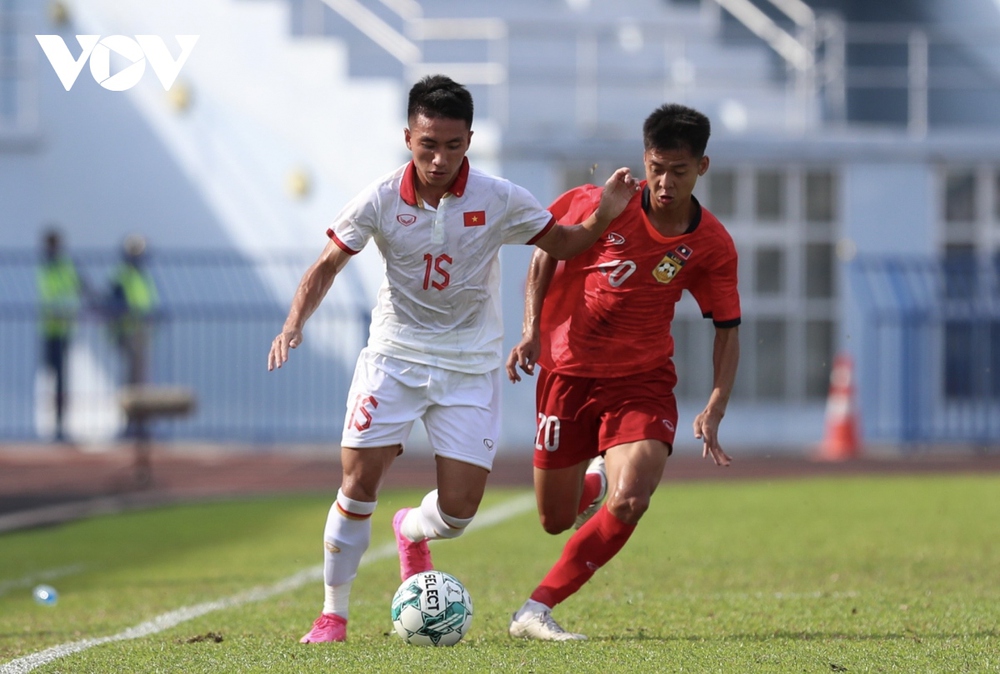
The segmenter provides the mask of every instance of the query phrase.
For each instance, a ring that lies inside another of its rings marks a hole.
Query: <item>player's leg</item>
[[[534,482],[539,515],[543,529],[550,534],[557,534],[570,529],[580,515],[605,495],[606,485],[599,468],[592,472],[588,466],[597,455],[597,421],[593,416],[593,406],[589,404],[589,392],[594,380],[587,378],[561,376],[541,369],[537,376],[536,396],[537,422],[534,458]]]
[[[540,456],[536,450],[534,474],[534,483],[540,520],[544,530],[551,534],[558,534],[570,528],[578,514],[581,495],[583,491],[584,475],[589,461],[583,460],[564,468],[542,468],[537,464],[551,461],[553,455],[547,454]],[[567,632],[552,617],[551,612],[554,605],[547,603],[548,597],[539,596],[537,588],[529,598],[512,616],[508,631],[512,637],[556,641],[587,639],[584,635]]]
[[[55,364],[56,362],[55,373],[56,382],[55,401],[56,425],[56,438],[60,441],[65,440],[65,429],[64,424],[67,395],[67,365],[69,345],[69,337],[60,337],[57,342]]]
[[[585,500],[584,477],[589,461],[583,460],[566,468],[543,469],[536,466],[533,471],[535,492],[540,522],[546,532],[553,535],[561,533],[571,528],[580,512],[582,503],[585,509],[591,500]]]
[[[661,478],[666,459],[670,452],[669,446],[657,440],[645,440],[609,448],[606,454],[610,486],[607,500],[594,516],[567,541],[560,558],[532,594],[532,599],[554,608],[573,594],[620,551],[632,534],[638,521],[648,506],[650,498]]]
[[[437,456],[437,488],[426,494],[418,507],[400,509],[393,518],[393,527],[400,556],[400,577],[404,580],[414,574],[434,568],[427,541],[456,538],[461,535],[472,521],[482,499],[489,471],[482,467],[454,459]]]
[[[44,345],[45,366],[51,372],[54,378],[54,397],[53,401],[55,416],[55,439],[61,442],[64,438],[64,415],[66,396],[66,354],[68,350],[68,338],[59,336],[50,336],[45,338]]]
[[[348,398],[341,454],[343,477],[337,499],[330,509],[324,530],[324,601],[322,613],[302,642],[343,641],[346,637],[346,626],[351,588],[364,553],[370,544],[371,534],[370,518],[376,509],[378,492],[385,474],[402,447],[415,419],[422,413],[422,394],[392,375],[393,363],[366,350],[359,357]]]
[[[666,461],[671,451],[677,414],[672,389],[674,381],[672,367],[639,378],[616,381],[606,380],[591,390],[590,398],[603,411],[599,444],[606,452],[609,483],[609,494],[605,505],[567,541],[560,558],[532,594],[529,602],[520,612],[551,618],[545,614],[574,593],[621,550],[632,534],[661,478]],[[546,629],[543,623],[533,631],[516,629],[520,614],[516,614],[510,630],[512,635],[554,640],[583,637],[579,635],[566,636]]]
[[[542,371],[538,376],[536,399],[538,425],[534,457],[534,479],[540,519],[544,529],[552,535],[570,529],[582,509],[587,508],[597,494],[588,491],[585,477],[589,462],[599,452],[596,420],[592,418],[593,405],[589,404],[590,392],[593,380],[574,377],[564,377]],[[508,631],[513,637],[558,641],[585,639],[584,635],[567,632],[552,618],[550,598],[539,595],[537,590],[512,616]]]
[[[625,525],[635,527],[648,508],[652,497],[661,480],[667,460],[671,453],[671,446],[660,440],[647,439],[642,441],[624,444],[609,449],[606,454],[609,483],[609,494],[602,510],[606,510],[608,514]]]
[[[394,518],[393,525],[400,553],[401,579],[433,567],[426,541],[459,537],[471,522],[480,505],[498,441],[500,422],[499,401],[500,383],[499,370],[481,375],[472,375],[440,370],[432,372],[430,396],[434,403],[428,407],[423,419],[436,460],[437,472],[437,488],[424,497],[419,507],[401,509]]]
[[[330,508],[324,529],[324,600],[322,612],[309,632],[300,641],[304,643],[345,641],[351,589],[363,555],[369,546],[371,537],[371,517],[377,506],[377,494],[384,475],[399,452],[400,445],[386,447],[358,449],[342,448],[341,457],[343,468],[342,483],[335,502]]]
[[[551,617],[551,610],[577,591],[621,550],[634,532],[636,524],[648,506],[649,500],[659,482],[670,448],[659,440],[645,440],[609,448],[606,453],[609,483],[609,492],[606,503],[581,527],[568,540],[559,559],[532,593],[529,600],[514,617],[509,630],[511,635],[544,640],[583,639],[583,635],[565,632]]]

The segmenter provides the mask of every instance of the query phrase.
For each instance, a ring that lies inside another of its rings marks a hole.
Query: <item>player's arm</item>
[[[570,258],[584,251],[600,238],[612,220],[621,214],[634,194],[639,190],[639,182],[631,174],[629,168],[621,168],[614,172],[605,184],[598,207],[587,220],[579,224],[553,227],[534,244],[557,260]]]
[[[735,382],[740,352],[738,334],[738,327],[716,327],[713,354],[713,387],[708,403],[703,411],[695,418],[693,426],[695,437],[703,440],[703,457],[711,456],[717,465],[728,466],[731,460],[721,448],[718,437],[718,429],[727,407]]]
[[[288,360],[289,350],[297,347],[303,340],[302,330],[306,321],[316,310],[331,287],[336,276],[352,256],[341,248],[335,241],[330,240],[316,261],[307,270],[303,276],[293,298],[289,312],[281,332],[273,340],[268,357],[268,371],[279,368]]]
[[[510,381],[515,383],[522,380],[516,368],[520,367],[526,374],[533,376],[534,368],[541,351],[540,332],[541,313],[545,297],[558,263],[556,259],[543,250],[536,248],[530,263],[526,282],[525,297],[525,306],[521,342],[513,348],[507,359],[506,370]]]

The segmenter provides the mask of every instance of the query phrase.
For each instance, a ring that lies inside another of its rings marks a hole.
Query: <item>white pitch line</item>
[[[0,674],[24,674],[60,658],[104,644],[144,637],[169,629],[177,625],[209,613],[267,599],[299,588],[308,583],[323,580],[323,566],[319,565],[296,573],[272,585],[253,588],[226,598],[185,607],[165,613],[113,635],[70,642],[52,647],[39,652],[18,658],[0,666]],[[479,513],[468,528],[469,532],[498,524],[535,507],[535,498],[533,494],[527,494],[512,499]],[[394,541],[367,551],[361,561],[362,566],[396,555],[396,546]]]
[[[47,569],[30,574],[18,579],[0,582],[0,597],[12,589],[26,588],[30,587],[40,581],[47,580],[53,580],[81,572],[86,568],[84,564],[75,564],[66,566]]]

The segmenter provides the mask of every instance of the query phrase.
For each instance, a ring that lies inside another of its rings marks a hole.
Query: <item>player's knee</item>
[[[637,523],[648,509],[650,502],[649,495],[626,495],[618,498],[613,497],[608,499],[607,506],[612,515],[624,523],[633,525]]]
[[[549,534],[556,535],[564,532],[570,529],[573,525],[575,521],[575,515],[570,514],[569,516],[563,513],[546,513],[544,512],[540,514],[540,522],[544,531]]]
[[[378,484],[371,485],[369,481],[358,478],[357,476],[345,473],[342,478],[341,491],[346,494],[349,498],[361,501],[376,501],[378,496]]]

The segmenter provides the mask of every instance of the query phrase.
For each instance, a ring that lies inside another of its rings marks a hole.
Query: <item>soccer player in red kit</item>
[[[534,457],[534,481],[541,523],[547,533],[558,534],[577,524],[559,559],[512,619],[509,630],[513,637],[560,641],[587,637],[564,630],[551,616],[552,609],[573,594],[624,546],[649,504],[672,450],[678,414],[673,389],[676,382],[670,326],[683,289],[688,289],[715,327],[713,390],[703,411],[694,419],[694,435],[703,441],[703,455],[724,467],[731,461],[720,445],[718,432],[733,386],[739,359],[738,328],[741,318],[737,281],[737,253],[728,231],[692,195],[697,179],[709,169],[709,158],[704,154],[711,128],[707,116],[687,107],[670,103],[655,110],[643,124],[645,180],[622,214],[612,221],[602,239],[578,257],[562,262],[537,249],[528,272],[523,338],[507,358],[506,370],[511,381],[520,381],[517,367],[531,376],[536,362],[540,365],[536,394],[537,428]],[[603,188],[587,184],[563,194],[549,208],[560,222],[576,222],[596,208]]]

